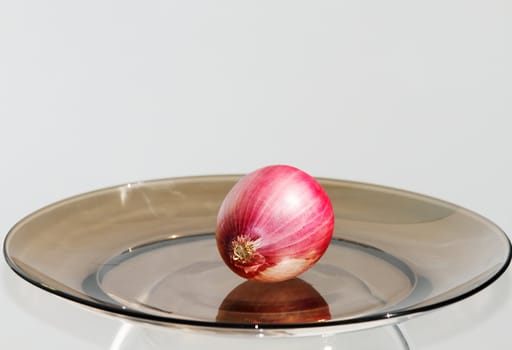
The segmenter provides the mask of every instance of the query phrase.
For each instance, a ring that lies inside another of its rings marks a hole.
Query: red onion
[[[225,197],[218,214],[216,236],[218,249],[225,263],[236,273],[245,278],[265,282],[277,282],[290,279],[304,272],[320,259],[326,250],[332,237],[334,226],[334,214],[330,199],[318,182],[308,174],[294,167],[283,165],[275,165],[259,169],[241,178]]]

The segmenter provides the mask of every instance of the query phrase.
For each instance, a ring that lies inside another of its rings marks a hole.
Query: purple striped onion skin
[[[331,202],[326,192],[314,178],[297,168],[286,165],[272,165],[257,170],[241,178],[228,193],[221,206],[217,217],[216,240],[221,257],[231,270],[244,278],[264,282],[279,282],[293,278],[307,270],[320,259],[328,247],[334,230],[334,215]]]

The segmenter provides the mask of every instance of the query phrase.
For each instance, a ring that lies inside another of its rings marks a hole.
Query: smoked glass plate
[[[33,284],[52,293],[99,310],[135,320],[168,326],[206,329],[218,332],[254,332],[272,335],[299,335],[354,330],[390,323],[453,303],[475,293],[489,285],[504,272],[510,262],[511,250],[508,238],[497,226],[479,215],[455,205],[414,193],[373,185],[338,180],[318,179],[332,200],[335,212],[335,233],[327,252],[317,264],[295,279],[280,283],[266,284],[242,280],[225,266],[217,251],[214,234],[217,211],[224,197],[240,176],[202,176],[133,183],[87,193],[52,204],[26,217],[12,228],[4,241],[4,252],[7,262],[16,273]]]

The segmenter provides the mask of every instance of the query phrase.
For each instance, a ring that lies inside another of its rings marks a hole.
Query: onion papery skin
[[[293,278],[307,270],[320,259],[328,247],[334,230],[334,214],[331,202],[326,192],[314,178],[297,168],[286,165],[272,165],[254,171],[241,178],[227,194],[218,212],[216,234],[217,247],[223,260],[231,270],[244,278],[264,282],[279,282]]]

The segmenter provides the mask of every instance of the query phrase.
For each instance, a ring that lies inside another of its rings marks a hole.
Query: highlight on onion
[[[222,258],[229,268],[243,278],[265,282],[278,282],[294,278],[308,269],[320,259],[328,247],[332,237],[334,226],[334,215],[331,202],[326,192],[314,178],[301,170],[287,165],[272,165],[257,170],[242,177],[227,194],[220,208],[217,219],[216,238],[218,249]]]
[[[328,304],[319,292],[312,286],[299,278],[295,278],[277,283],[262,283],[255,281],[246,281],[234,288],[224,299],[219,308],[216,319],[218,322],[260,324],[281,324],[322,322],[332,319]]]

